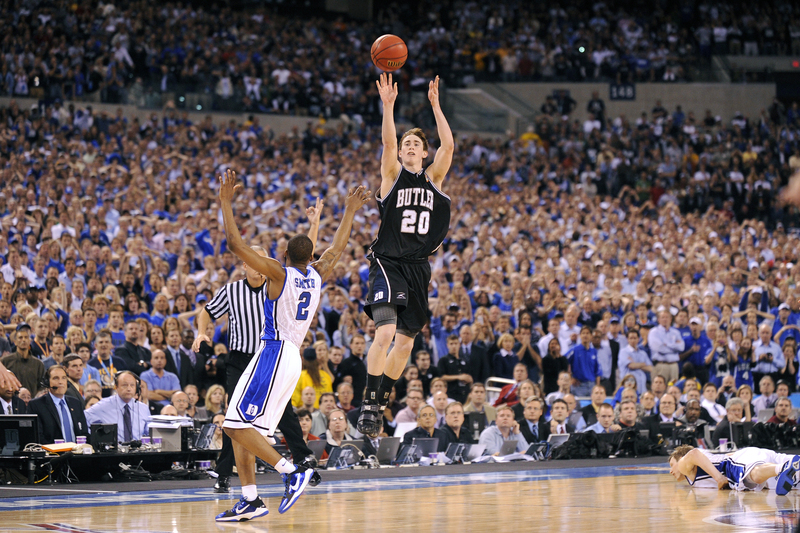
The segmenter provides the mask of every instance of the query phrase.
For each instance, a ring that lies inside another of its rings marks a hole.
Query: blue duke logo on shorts
[[[247,415],[254,416],[258,414],[258,406],[255,405],[250,403],[246,411]]]

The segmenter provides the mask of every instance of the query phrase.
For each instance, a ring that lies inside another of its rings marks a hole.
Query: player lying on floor
[[[751,490],[756,491],[761,490],[766,486],[772,487],[771,479],[775,478],[775,490],[778,495],[786,495],[795,483],[795,475],[800,468],[800,457],[777,453],[771,450],[752,447],[744,448],[735,452],[726,454],[715,453],[685,445],[677,447],[669,457],[670,473],[678,482],[684,479],[694,488],[728,488],[739,491]]]

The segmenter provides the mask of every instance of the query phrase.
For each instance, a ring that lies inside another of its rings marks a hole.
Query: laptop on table
[[[321,440],[309,440],[307,444],[314,454],[315,458],[319,461],[321,460],[324,453],[327,445],[327,441],[319,439]]]
[[[411,443],[417,446],[417,457],[419,458],[433,454],[438,453],[439,438],[414,438]]]
[[[502,445],[499,452],[498,456],[506,456],[511,454],[516,453],[518,442],[515,440],[505,440]]]
[[[390,464],[397,456],[401,443],[401,439],[396,437],[385,437],[380,440],[376,455],[379,464]]]

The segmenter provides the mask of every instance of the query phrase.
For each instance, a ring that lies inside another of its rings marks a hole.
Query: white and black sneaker
[[[247,501],[243,495],[233,508],[217,515],[215,519],[218,522],[236,522],[250,520],[268,514],[268,509],[261,499],[257,498],[252,501]]]

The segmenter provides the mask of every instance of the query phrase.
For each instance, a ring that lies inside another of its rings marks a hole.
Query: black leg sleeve
[[[232,476],[233,468],[235,464],[235,460],[232,443],[230,438],[223,430],[222,449],[216,463],[215,472],[221,476]],[[243,372],[243,370],[231,366],[227,366],[227,386],[226,391],[230,397]]]

